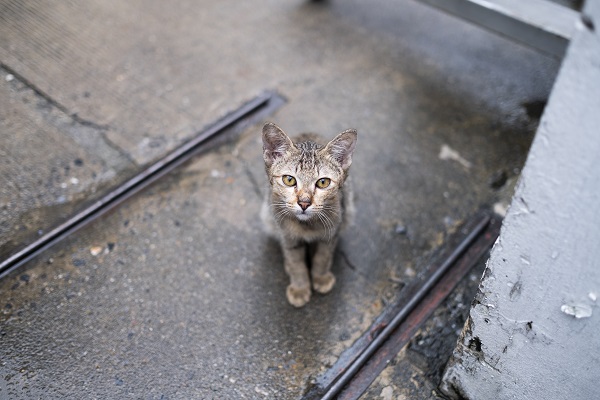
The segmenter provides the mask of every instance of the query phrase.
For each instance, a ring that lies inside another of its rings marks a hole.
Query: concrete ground
[[[342,238],[334,268],[339,281],[330,295],[314,297],[304,309],[296,310],[285,301],[286,281],[280,249],[262,233],[258,213],[265,182],[261,153],[260,124],[248,128],[236,140],[204,154],[0,282],[1,398],[297,398],[368,326],[388,302],[401,295],[402,282],[408,282],[454,227],[479,208],[508,203],[559,63],[415,2],[306,2],[302,1],[212,2],[182,1],[174,5],[156,1],[48,3],[4,0],[0,2],[0,128],[0,254],[4,258],[216,120],[266,89],[277,90],[288,101],[271,119],[291,133],[312,129],[329,137],[348,127],[358,128],[359,138],[352,171],[357,193],[357,222]],[[479,276],[472,274],[368,391],[364,398],[430,398],[462,325]]]

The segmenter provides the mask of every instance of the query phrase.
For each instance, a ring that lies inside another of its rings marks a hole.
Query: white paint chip
[[[592,313],[592,309],[590,306],[583,304],[565,304],[561,306],[561,311],[566,314],[574,317],[578,319],[591,317]]]
[[[588,295],[588,296],[592,301],[596,302],[597,298],[597,294],[594,292],[590,292]]]
[[[450,147],[446,144],[442,144],[438,157],[443,160],[452,160],[458,162],[466,168],[471,168],[472,164],[461,156],[458,152]]]
[[[493,209],[494,213],[502,217],[505,217],[508,209],[508,207],[505,203],[501,202],[498,202],[494,204]]]
[[[531,263],[528,257],[526,256],[521,255],[520,258],[521,262],[525,265],[531,265]]]

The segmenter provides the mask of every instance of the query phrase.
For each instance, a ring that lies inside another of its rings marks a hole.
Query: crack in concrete
[[[463,352],[471,354],[475,359],[483,365],[499,373],[501,372],[495,365],[497,365],[499,361],[499,358],[494,360],[495,364],[493,365],[485,359],[485,353],[478,348],[474,350],[471,345],[465,345],[464,343],[460,342],[456,344],[462,348]],[[471,338],[470,343],[472,339]],[[478,345],[481,346],[481,344]]]
[[[76,113],[72,113],[62,104],[38,87],[32,82],[6,64],[1,62],[0,63],[0,68],[3,69],[26,87],[34,92],[38,96],[48,103],[48,105],[59,111],[69,118],[75,123],[82,127],[91,128],[97,131],[105,144],[122,156],[126,158],[128,162],[132,163],[134,166],[139,167],[138,163],[125,151],[120,147],[111,141],[106,135],[107,130],[113,129],[110,125],[100,124],[81,117]]]
[[[99,133],[102,138],[105,142],[107,146],[118,152],[129,161],[133,165],[137,167],[141,167],[129,153],[124,151],[122,148],[112,142],[106,135],[104,131],[99,131]]]
[[[363,270],[363,269],[358,267],[350,258],[344,250],[339,246],[336,250],[336,257],[339,256],[344,263],[349,267],[351,271],[356,272],[359,277],[364,278],[362,279],[368,278],[368,273],[364,271]],[[383,299],[382,301],[384,302],[387,300]]]
[[[344,262],[348,265],[351,270],[356,271],[357,269],[357,268],[351,261],[347,255],[343,250],[338,250],[338,252],[342,258]]]
[[[261,192],[259,183],[257,181],[245,162],[243,168],[249,180],[252,185],[254,191],[262,201],[263,195]]]
[[[76,122],[84,126],[92,127],[99,130],[105,130],[110,129],[110,125],[101,125],[81,117],[76,113],[70,113],[67,108],[38,87],[29,80],[14,70],[9,66],[1,62],[0,63],[0,68],[4,69],[32,90],[39,96],[46,100],[50,104],[68,116]]]

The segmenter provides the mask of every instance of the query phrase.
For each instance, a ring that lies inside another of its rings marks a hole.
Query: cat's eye
[[[316,185],[317,187],[322,189],[327,188],[330,184],[331,181],[330,178],[321,178],[317,180]]]
[[[282,178],[284,184],[291,187],[296,185],[296,179],[292,176],[288,175],[284,175]]]

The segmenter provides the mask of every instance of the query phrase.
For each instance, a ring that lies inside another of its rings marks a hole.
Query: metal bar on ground
[[[447,295],[444,291],[449,287],[454,287],[492,245],[498,235],[501,219],[497,216],[483,211],[466,221],[456,232],[449,236],[444,245],[434,253],[417,278],[402,289],[402,297],[386,308],[370,327],[352,346],[342,353],[334,365],[318,377],[314,385],[305,394],[302,400],[333,399],[343,390],[350,386],[355,394],[354,383],[356,374],[362,373],[363,365],[367,364],[371,368],[371,359],[379,354],[381,346],[387,346],[388,339],[404,331],[406,326],[419,327],[426,321],[427,317],[416,320],[413,318],[414,310],[423,307],[422,303],[426,303],[428,308],[434,310]],[[428,300],[432,295],[437,301]]]
[[[455,264],[431,290],[389,337],[386,341],[351,380],[338,396],[336,400],[353,400],[358,399],[409,341],[420,328],[429,318],[458,284],[481,258],[487,253],[499,235],[501,224],[501,218],[493,217],[483,233],[477,236],[476,241],[471,244],[466,252],[457,260]]]
[[[335,364],[317,378],[313,386],[305,395],[304,400],[312,400],[318,398],[329,389],[338,378],[345,372],[361,353],[381,332],[406,304],[413,297],[417,294],[423,284],[440,266],[451,254],[454,248],[458,246],[473,229],[479,218],[475,217],[466,222],[458,231],[448,237],[443,246],[437,249],[420,271],[416,278],[402,288],[398,300],[389,305],[374,321],[369,329],[364,332],[353,344],[340,355]]]
[[[580,15],[577,11],[546,0],[417,0],[469,21],[521,43],[539,50],[559,59],[563,57],[569,42],[575,31]]]
[[[198,153],[209,140],[217,135],[239,126],[250,119],[254,122],[280,107],[286,101],[275,92],[265,92],[251,100],[202,131],[190,140],[177,148],[144,170],[114,189],[94,203],[51,230],[33,242],[1,262],[0,267],[0,279],[42,252],[120,204],[124,201],[182,164]]]

